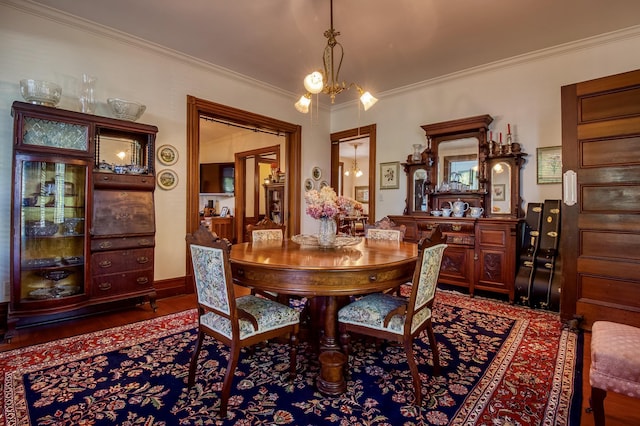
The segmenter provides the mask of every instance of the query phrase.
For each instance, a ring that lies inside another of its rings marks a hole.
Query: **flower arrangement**
[[[363,205],[351,198],[337,195],[333,188],[326,186],[319,191],[315,190],[308,191],[305,195],[305,200],[307,205],[306,212],[308,215],[316,219],[329,218],[333,218],[341,214],[349,215],[355,212],[363,212]]]

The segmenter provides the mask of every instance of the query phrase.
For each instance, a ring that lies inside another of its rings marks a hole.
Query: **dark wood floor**
[[[195,294],[179,296],[158,300],[158,310],[154,313],[147,304],[132,309],[111,313],[44,326],[19,330],[10,343],[0,343],[0,352],[62,338],[95,331],[161,316],[195,307],[196,303]],[[640,425],[640,400],[610,393],[605,400],[605,411],[607,415],[607,426],[617,426]],[[583,410],[581,426],[594,426],[592,415],[585,413],[584,409],[588,406],[588,399],[590,392],[588,377],[590,362],[590,333],[585,333],[585,338],[583,390]]]

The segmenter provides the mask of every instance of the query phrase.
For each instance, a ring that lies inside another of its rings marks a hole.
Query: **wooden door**
[[[580,319],[583,327],[589,330],[595,320],[607,320],[640,326],[640,70],[630,72],[562,87],[562,148],[564,184],[561,245],[563,280],[561,298],[561,315],[564,320]],[[575,185],[571,185],[571,171],[575,172]]]

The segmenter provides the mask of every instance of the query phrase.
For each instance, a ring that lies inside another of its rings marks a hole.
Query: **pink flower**
[[[339,214],[348,215],[356,211],[362,212],[363,209],[362,204],[348,197],[341,196],[337,196],[333,188],[326,186],[319,191],[315,190],[308,191],[305,195],[305,200],[307,205],[306,212],[308,215],[316,219],[325,218],[333,218]]]

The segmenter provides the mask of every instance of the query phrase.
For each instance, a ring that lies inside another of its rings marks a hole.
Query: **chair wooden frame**
[[[431,311],[435,297],[436,286],[443,254],[447,244],[438,244],[428,247],[424,247],[420,252],[412,280],[411,293],[408,299],[384,293],[379,293],[365,296],[341,309],[338,314],[341,344],[348,360],[350,349],[350,333],[354,333],[366,335],[402,343],[404,347],[414,386],[416,405],[420,406],[422,401],[420,376],[413,352],[413,340],[426,329],[433,356],[433,371],[436,376],[440,374],[439,354],[436,340],[432,325],[432,313],[423,314],[425,309]],[[366,322],[369,318],[358,322],[358,310],[363,311],[374,305],[378,301],[382,302],[379,313],[384,315],[382,323],[374,325]],[[397,325],[397,320],[402,320],[402,333]],[[390,326],[392,321],[396,322],[397,330]],[[414,318],[422,322],[414,325]]]
[[[246,226],[249,242],[260,241],[266,240],[267,241],[277,241],[279,239],[273,238],[273,233],[268,231],[275,230],[281,230],[282,234],[279,240],[281,241],[286,238],[286,225],[282,224],[278,224],[266,217],[254,224],[250,224]],[[263,231],[267,231],[265,239],[257,238],[258,234]]]
[[[386,239],[394,240],[403,241],[406,230],[406,225],[402,224],[398,225],[386,216],[372,224],[366,224],[364,227],[365,238]],[[373,231],[370,236],[370,230],[380,230],[378,231]],[[386,231],[399,231],[397,232],[384,232]]]
[[[195,376],[199,354],[206,334],[229,346],[229,359],[221,393],[220,416],[225,418],[235,370],[237,366],[241,348],[288,334],[290,346],[290,378],[294,379],[296,372],[297,338],[299,327],[299,314],[291,308],[270,300],[248,295],[236,299],[229,259],[231,244],[227,239],[217,237],[202,226],[193,234],[187,235],[186,240],[191,252],[198,302],[198,339],[190,364],[188,380],[188,387],[195,385]],[[283,312],[285,319],[270,320],[267,313]],[[211,277],[222,279],[225,283],[211,283]],[[227,294],[218,291],[223,286]],[[220,327],[213,329],[212,324]],[[264,325],[266,330],[259,330]],[[203,257],[200,264],[199,256]],[[246,335],[242,337],[243,330]]]

